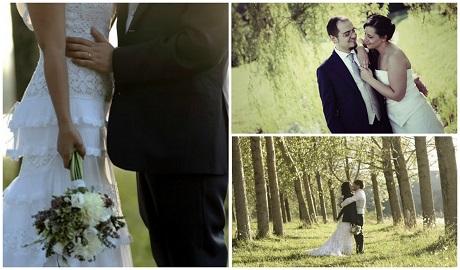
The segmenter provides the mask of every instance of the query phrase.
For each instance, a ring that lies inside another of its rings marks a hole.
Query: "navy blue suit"
[[[323,105],[323,112],[325,116],[328,127],[332,133],[392,133],[391,127],[388,119],[384,99],[378,92],[376,96],[380,105],[382,119],[379,121],[375,120],[373,125],[369,125],[368,115],[365,104],[357,85],[345,64],[337,53],[334,50],[332,54],[317,70],[317,78],[321,100]]]

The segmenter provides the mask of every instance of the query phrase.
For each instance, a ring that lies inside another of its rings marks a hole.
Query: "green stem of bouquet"
[[[71,179],[72,181],[76,180],[84,178],[83,177],[83,162],[82,158],[79,154],[78,152],[74,152],[72,155],[70,163],[70,173]]]

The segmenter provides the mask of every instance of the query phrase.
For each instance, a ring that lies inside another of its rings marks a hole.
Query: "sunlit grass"
[[[457,261],[456,257],[457,249],[454,245],[446,245],[433,249],[432,246],[439,241],[440,236],[444,236],[444,226],[439,226],[434,230],[424,231],[420,227],[413,230],[406,230],[401,227],[393,227],[390,219],[381,225],[372,220],[367,220],[365,224],[365,254],[337,257],[313,257],[306,254],[307,250],[319,247],[327,240],[336,228],[336,223],[314,225],[311,229],[301,228],[299,220],[284,225],[285,236],[281,237],[271,236],[266,239],[247,241],[239,241],[233,240],[233,266],[240,267],[258,266],[273,267],[328,267],[332,266],[345,267],[407,267],[411,266],[450,267],[456,266]],[[256,224],[252,223],[253,232],[256,232]]]

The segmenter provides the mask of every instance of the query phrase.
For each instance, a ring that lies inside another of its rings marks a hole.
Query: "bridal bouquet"
[[[352,234],[357,235],[361,234],[362,232],[362,227],[358,225],[354,224],[352,224],[351,231]]]
[[[73,153],[70,169],[73,188],[68,189],[62,196],[53,196],[51,203],[51,208],[39,212],[33,216],[34,220],[34,226],[40,238],[31,244],[41,243],[43,245],[42,249],[46,251],[46,258],[56,254],[60,258],[67,264],[67,259],[72,258],[90,262],[95,260],[97,255],[101,253],[105,248],[115,248],[115,244],[112,243],[110,239],[119,238],[118,230],[124,226],[123,217],[116,216],[113,208],[114,204],[112,200],[108,195],[94,192],[89,190],[85,185],[82,179],[82,159],[77,153]]]

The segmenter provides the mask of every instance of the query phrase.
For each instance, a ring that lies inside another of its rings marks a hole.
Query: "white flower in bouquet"
[[[64,250],[64,246],[60,243],[56,243],[53,247],[53,251],[57,254],[61,254],[62,255]]]
[[[86,229],[83,234],[85,239],[85,243],[84,245],[80,239],[75,244],[74,250],[71,256],[80,258],[86,261],[90,261],[94,259],[95,255],[101,253],[106,247],[100,240],[98,236],[98,232],[95,228],[91,227]]]
[[[93,227],[100,223],[100,222],[104,222],[108,220],[112,215],[112,209],[105,207],[104,201],[102,199],[100,194],[96,193],[86,193],[82,195],[84,196],[84,201],[82,207],[81,207],[87,220],[89,225]]]
[[[72,207],[79,208],[83,208],[85,200],[84,195],[83,193],[77,192],[79,193],[72,194],[71,197],[71,203]]]

